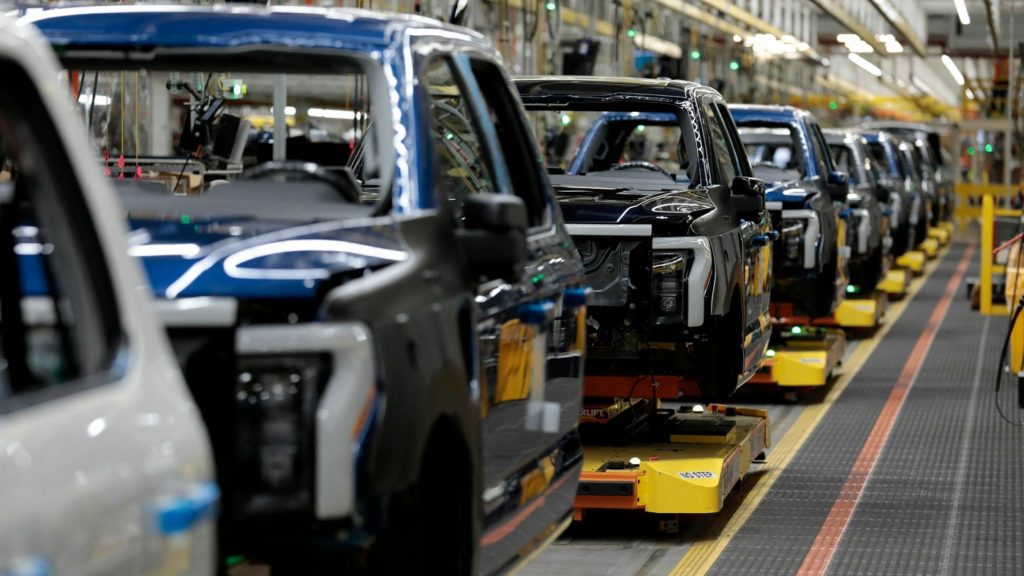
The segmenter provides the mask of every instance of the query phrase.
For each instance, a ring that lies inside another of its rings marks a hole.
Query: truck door
[[[752,351],[762,349],[748,338],[754,333],[763,333],[768,321],[768,308],[770,297],[771,266],[770,221],[766,213],[762,212],[760,220],[742,219],[740,225],[743,247],[743,275],[745,320],[745,370],[750,368],[749,363],[757,360]],[[752,176],[752,172],[746,159],[745,152],[727,109],[724,104],[708,98],[704,103],[712,144],[719,166],[719,172],[724,185],[729,186],[735,176]]]
[[[565,464],[558,454],[562,443],[570,436],[574,439],[580,408],[582,365],[582,342],[577,339],[576,319],[583,314],[581,298],[565,293],[568,285],[583,280],[571,242],[556,223],[555,209],[540,166],[538,153],[523,122],[522,115],[503,74],[486,57],[472,58],[465,54],[431,59],[424,68],[432,100],[432,139],[441,163],[439,188],[446,197],[448,207],[458,227],[462,202],[471,193],[515,194],[523,199],[529,214],[528,261],[518,282],[496,280],[483,283],[477,292],[484,474],[483,481],[484,537],[481,548],[480,569],[485,573],[504,560],[501,555],[529,546],[543,520],[532,519],[515,530],[493,530],[544,493]],[[571,504],[566,502],[565,509],[553,510],[552,506],[534,507],[530,514],[565,516]]]
[[[19,89],[0,92],[0,429],[0,574],[47,574],[118,575],[175,569],[175,573],[213,574],[214,535],[211,521],[217,486],[186,483],[208,481],[211,465],[204,433],[175,369],[162,333],[141,298],[126,300],[118,295],[137,288],[140,275],[124,274],[128,262],[114,267],[111,258],[128,258],[123,243],[104,249],[103,237],[90,214],[108,214],[104,225],[123,235],[112,197],[86,187],[76,176],[96,169],[90,158],[73,161],[64,152],[64,141],[24,68],[3,56],[12,33],[0,31],[0,75]],[[38,76],[58,77],[45,66]],[[59,97],[64,93],[55,85],[45,87]],[[84,141],[80,143],[82,156],[92,153]],[[78,120],[60,111],[68,124]],[[206,447],[197,458],[196,446]],[[99,202],[108,204],[93,212]]]

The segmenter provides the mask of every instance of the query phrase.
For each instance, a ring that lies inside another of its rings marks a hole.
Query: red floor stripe
[[[858,456],[838,496],[797,573],[802,576],[822,575],[826,572],[854,512],[868,480],[888,439],[905,398],[916,378],[966,270],[975,248],[972,244],[964,253],[940,300],[906,362],[888,398]]]

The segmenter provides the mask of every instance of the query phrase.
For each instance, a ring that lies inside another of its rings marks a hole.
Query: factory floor
[[[758,466],[727,499],[725,509],[716,515],[680,517],[678,532],[667,534],[659,528],[658,519],[639,512],[589,513],[520,573],[527,576],[718,574],[943,575],[1024,574],[1024,429],[1014,424],[1024,419],[1024,410],[1017,409],[1017,378],[995,391],[997,367],[1009,319],[983,316],[969,308],[964,279],[977,275],[979,257],[975,246],[953,244],[930,263],[904,299],[890,306],[883,325],[871,336],[849,342],[840,372],[828,386],[812,390],[795,402],[785,400],[780,391],[747,385],[733,400],[738,405],[768,408],[774,441],[765,463]],[[997,398],[1000,405],[1012,423],[999,417]]]

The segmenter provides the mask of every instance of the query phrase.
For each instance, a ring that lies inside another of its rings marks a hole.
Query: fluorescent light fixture
[[[966,97],[970,100],[974,100],[975,96],[971,89],[967,88],[965,92]]]
[[[81,104],[87,106],[91,105],[102,106],[109,106],[111,103],[111,97],[104,95],[96,95],[94,101],[92,94],[84,93],[79,96],[78,101]]]
[[[850,33],[837,34],[837,41],[845,45],[848,50],[853,53],[870,53],[874,52],[874,48],[860,37],[859,35]]]
[[[887,53],[893,54],[896,53],[902,53],[904,49],[901,43],[897,40],[895,36],[891,34],[882,34],[876,35],[876,39],[880,42],[884,44]]]
[[[848,56],[849,60],[871,74],[877,77],[882,77],[882,70],[877,66],[859,55],[851,52]]]
[[[965,80],[962,74],[952,59],[946,54],[944,54],[940,57],[943,63],[959,86],[964,86]]]
[[[965,25],[969,25],[971,22],[969,14],[966,5],[965,0],[954,0],[955,7],[961,24]]]
[[[293,116],[295,115],[297,111],[295,107],[293,106],[286,106],[285,105],[284,110],[286,116]],[[274,112],[273,108],[271,108],[271,114],[275,113]]]
[[[342,120],[352,120],[356,119],[357,115],[356,111],[350,110],[323,108],[309,108],[307,111],[307,116],[315,118],[335,119]]]

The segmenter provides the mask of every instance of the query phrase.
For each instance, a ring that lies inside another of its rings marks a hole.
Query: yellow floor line
[[[768,460],[769,464],[748,490],[738,495],[742,500],[732,514],[724,514],[708,528],[703,537],[694,543],[671,572],[672,576],[685,576],[706,574],[728,544],[756,509],[766,494],[825,415],[883,338],[904,312],[908,304],[932,274],[945,255],[943,250],[937,258],[927,263],[924,275],[913,280],[906,296],[888,308],[883,324],[871,339],[861,341],[843,365],[841,373],[821,403],[807,406],[790,428],[785,436],[772,450]]]

